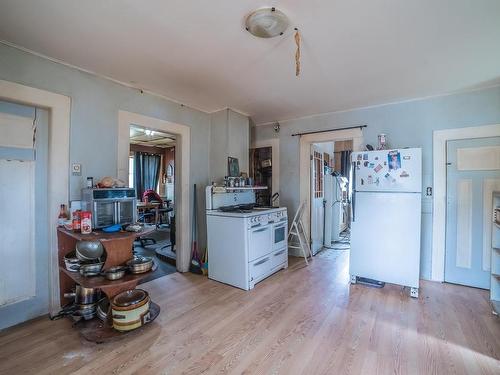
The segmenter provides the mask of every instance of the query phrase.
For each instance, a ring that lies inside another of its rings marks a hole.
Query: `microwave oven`
[[[123,225],[136,223],[137,215],[136,202],[137,202],[135,189],[131,188],[86,188],[82,190],[82,210],[90,211],[92,214],[92,228],[98,229],[117,224]]]

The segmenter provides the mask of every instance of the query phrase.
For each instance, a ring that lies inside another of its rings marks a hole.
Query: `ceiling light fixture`
[[[256,37],[265,38],[271,38],[279,35],[283,35],[287,28],[289,23],[287,16],[282,12],[273,7],[271,8],[264,8],[256,10],[246,17],[246,30]]]

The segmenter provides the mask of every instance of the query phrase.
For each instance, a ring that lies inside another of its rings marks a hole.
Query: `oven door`
[[[136,219],[136,200],[122,200],[117,202],[118,206],[118,214],[117,223],[122,225],[127,224],[131,224],[135,223]]]
[[[287,221],[286,220],[280,222],[273,225],[273,250],[279,250],[285,247],[286,247],[287,241]]]
[[[249,262],[268,254],[272,251],[272,228],[271,224],[266,226],[258,226],[254,227],[249,230]]]
[[[94,211],[92,216],[93,228],[101,228],[113,225],[115,224],[116,211],[115,202],[110,200],[95,200],[94,203]]]

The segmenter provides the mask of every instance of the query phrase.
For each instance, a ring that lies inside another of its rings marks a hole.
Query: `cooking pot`
[[[126,267],[118,266],[114,267],[112,267],[102,272],[103,275],[109,280],[116,280],[120,279],[125,276],[125,273],[127,269]]]
[[[89,261],[94,260],[99,258],[103,255],[104,251],[104,247],[100,241],[85,241],[81,240],[76,242],[76,248],[75,250],[77,258],[83,261]]]
[[[97,302],[99,299],[100,293],[100,289],[92,288],[86,288],[81,286],[77,284],[75,288],[75,292],[67,293],[63,294],[65,298],[74,298],[74,302],[77,304],[89,304]]]
[[[64,256],[64,260],[66,269],[72,272],[78,272],[80,261],[76,256],[76,255],[75,251],[73,251]]]
[[[151,270],[153,266],[153,259],[149,257],[135,257],[127,262],[127,266],[128,266],[131,273],[138,274],[147,272]]]
[[[73,314],[71,315],[75,316],[79,316],[82,317],[86,320],[89,320],[95,317],[96,317],[97,311],[97,303],[92,303],[88,304],[75,304],[75,310]]]
[[[57,313],[56,315],[50,316],[50,320],[56,320],[62,318],[62,317],[71,315],[75,317],[79,317],[84,319],[89,320],[95,317],[97,312],[97,303],[81,304],[72,303],[64,306],[62,310]]]
[[[98,302],[97,307],[97,316],[101,321],[105,322],[108,320],[110,303],[109,304],[109,300],[106,296]]]
[[[114,328],[119,331],[129,331],[140,327],[150,321],[150,297],[146,291],[139,289],[134,289],[123,292],[114,297],[111,302],[113,325]]]
[[[81,275],[86,277],[91,276],[95,276],[100,275],[100,273],[104,265],[104,262],[97,262],[99,263],[94,263],[80,264],[79,271]]]

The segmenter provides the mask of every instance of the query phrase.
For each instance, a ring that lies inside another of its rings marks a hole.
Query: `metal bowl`
[[[76,256],[75,251],[72,251],[65,256],[64,259],[66,269],[72,272],[78,272],[80,261]]]
[[[153,266],[153,259],[148,257],[137,257],[132,259],[127,262],[127,265],[131,273],[138,274],[147,272],[151,270]]]
[[[104,265],[104,262],[99,262],[97,263],[81,264],[79,270],[80,274],[86,277],[93,276],[99,276]]]
[[[116,280],[120,279],[125,276],[125,273],[127,269],[126,267],[118,266],[116,267],[112,267],[106,270],[102,273],[108,280]]]
[[[77,241],[76,246],[76,255],[79,259],[83,261],[87,261],[97,259],[103,255],[104,249],[103,244],[99,241]]]

